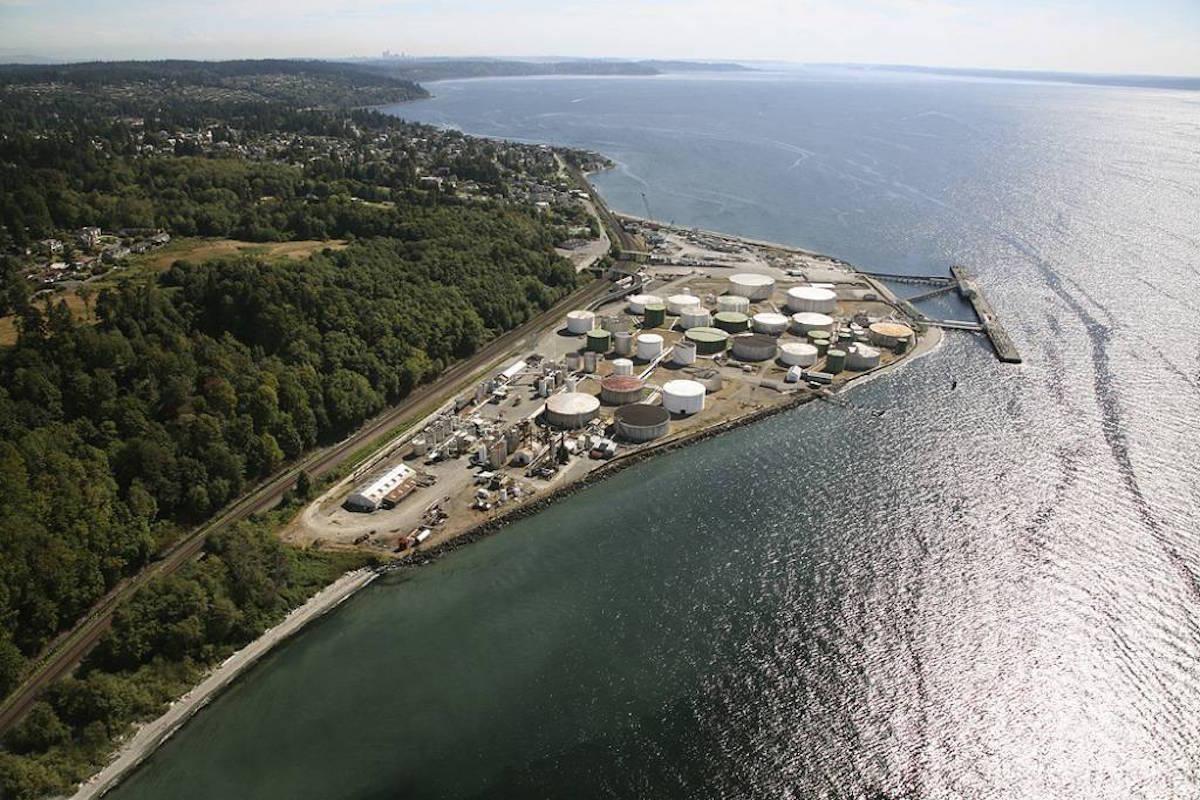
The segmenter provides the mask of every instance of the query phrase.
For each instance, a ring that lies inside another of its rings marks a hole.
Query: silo
[[[564,392],[552,396],[547,402],[544,416],[546,423],[556,428],[571,429],[577,429],[583,427],[590,421],[595,418],[599,410],[600,404],[597,398],[589,394],[577,392]]]
[[[567,313],[567,328],[569,333],[574,334],[584,334],[593,329],[595,325],[595,314],[587,310],[574,310]]]
[[[611,348],[611,334],[607,331],[603,329],[595,329],[587,332],[586,337],[586,346],[588,351],[599,353],[605,353]]]
[[[414,439],[412,443],[413,451],[413,455],[417,457],[423,457],[428,451],[428,443],[426,439],[418,437]]]
[[[856,344],[847,351],[845,362],[845,369],[856,371],[865,371],[880,366],[880,351],[865,344]]]
[[[677,364],[684,365],[694,364],[697,356],[697,350],[696,346],[693,342],[680,340],[675,346],[672,351],[672,361]]]
[[[813,344],[805,342],[786,342],[780,345],[780,359],[784,365],[808,367],[814,364],[817,358],[817,348]]]
[[[729,294],[717,298],[717,307],[719,312],[733,312],[748,315],[750,310],[750,302],[749,298],[739,295]]]
[[[658,328],[664,325],[666,317],[666,306],[662,304],[653,304],[645,306],[645,312],[643,322],[643,328]]]
[[[713,355],[723,352],[726,348],[730,337],[726,332],[717,328],[705,327],[698,327],[688,330],[685,334],[685,339],[694,345],[698,355]]]
[[[835,323],[833,318],[825,314],[817,312],[800,312],[792,315],[792,329],[799,334],[804,335],[813,330],[833,331]]]
[[[744,297],[751,301],[758,301],[770,299],[775,287],[775,280],[769,276],[756,273],[741,273],[730,276],[729,281],[731,294]]]
[[[869,336],[872,344],[882,347],[893,348],[901,341],[910,341],[914,335],[913,330],[905,325],[893,322],[877,322],[869,325]]]
[[[680,315],[679,320],[679,324],[682,329],[686,331],[692,328],[703,327],[709,327],[712,323],[712,316],[707,310],[701,307],[697,307],[692,309],[685,309]]]
[[[633,375],[633,362],[626,358],[619,358],[612,361],[613,370],[612,374],[622,376]]]
[[[729,333],[739,333],[747,331],[750,325],[750,320],[744,313],[733,311],[719,311],[714,318],[714,326]]]
[[[733,357],[741,361],[754,362],[766,361],[774,358],[777,351],[777,344],[775,339],[769,335],[763,334],[749,334],[732,338],[732,351]]]
[[[596,372],[599,359],[599,354],[593,351],[588,351],[584,353],[583,364],[583,371],[588,374],[592,374]]]
[[[676,294],[667,298],[666,308],[668,313],[675,316],[680,316],[685,311],[699,308],[701,304],[700,298],[690,294]]]
[[[614,334],[614,349],[617,354],[621,356],[628,356],[633,354],[633,334],[628,331],[622,331]]]
[[[636,443],[649,441],[667,434],[669,430],[670,413],[664,407],[639,404],[633,404],[617,409],[614,414],[617,436],[625,440]]]
[[[637,337],[636,344],[636,352],[637,358],[646,361],[650,361],[659,356],[663,350],[663,338],[660,334],[644,333]]]
[[[794,312],[807,312],[830,313],[835,310],[837,302],[837,294],[831,289],[808,286],[790,288],[787,293],[787,307]]]
[[[662,389],[662,406],[668,411],[675,414],[688,415],[700,412],[704,407],[706,391],[701,383],[691,380],[673,380],[667,382]]]
[[[781,314],[770,312],[756,313],[752,319],[752,327],[755,332],[775,336],[780,335],[786,331],[788,326],[788,318]]]
[[[628,309],[631,313],[639,315],[644,314],[646,306],[653,305],[657,305],[662,303],[661,298],[656,295],[650,294],[635,294],[630,297],[628,301]]]
[[[566,354],[564,361],[567,370],[572,371],[578,371],[582,366],[583,362],[583,358],[581,354],[577,352],[571,352]]]
[[[844,370],[847,356],[847,352],[840,349],[832,348],[826,352],[825,368],[824,371],[831,374],[838,374]]]
[[[639,402],[643,397],[644,383],[640,378],[630,375],[611,375],[601,380],[601,399],[605,404],[621,406]]]

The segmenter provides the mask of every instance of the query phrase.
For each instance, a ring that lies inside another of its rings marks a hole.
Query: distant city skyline
[[[0,0],[0,60],[35,58],[62,60],[176,58],[350,57],[379,55],[385,51],[413,56],[582,57],[710,59],[754,61],[885,63],[938,66],[1200,76],[1200,4],[1192,0],[1163,0],[1141,3],[1131,0],[974,0],[965,3],[952,0],[743,0],[613,0],[604,3],[581,0],[516,0],[503,4],[469,0],[294,0],[284,6],[262,0],[216,0],[203,4],[177,4],[136,0]]]

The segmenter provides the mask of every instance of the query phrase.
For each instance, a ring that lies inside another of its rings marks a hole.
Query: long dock
[[[963,267],[956,265],[951,267],[951,271],[958,283],[960,295],[971,303],[982,325],[984,331],[991,341],[998,358],[1003,362],[1016,364],[1022,362],[1020,355],[1010,337],[1000,322],[994,309],[980,291],[975,280]]]

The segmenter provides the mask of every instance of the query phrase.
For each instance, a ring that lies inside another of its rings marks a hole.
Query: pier
[[[1000,361],[1015,364],[1023,362],[1020,355],[1011,339],[999,320],[995,310],[979,290],[974,278],[961,266],[956,265],[951,267],[951,271],[958,284],[960,296],[970,302],[982,325],[983,330],[989,338]]]

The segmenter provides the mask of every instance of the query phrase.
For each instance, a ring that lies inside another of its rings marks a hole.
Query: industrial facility
[[[832,260],[745,245],[726,259],[745,265],[733,271],[650,261],[625,286],[590,305],[564,312],[554,323],[513,351],[490,378],[480,380],[425,421],[381,459],[389,467],[357,484],[336,510],[325,512],[323,535],[336,541],[367,541],[402,550],[444,536],[587,475],[605,463],[767,410],[825,396],[857,377],[911,354],[927,332],[883,286]]]

